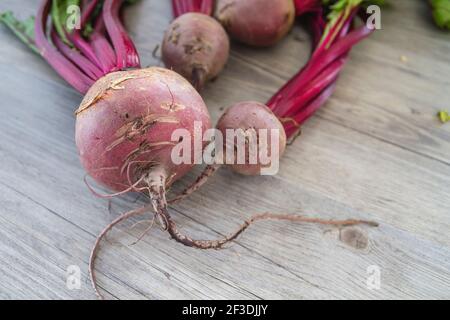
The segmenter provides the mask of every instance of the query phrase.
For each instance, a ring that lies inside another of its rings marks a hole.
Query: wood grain
[[[133,223],[151,218],[133,219],[114,230],[102,246],[97,266],[100,286],[108,299],[379,299],[450,298],[450,201],[450,126],[438,123],[436,111],[449,107],[450,35],[434,28],[423,1],[401,0],[382,11],[383,28],[354,49],[331,100],[305,127],[303,135],[289,148],[277,177],[242,177],[223,169],[192,197],[172,208],[174,217],[185,232],[200,238],[215,238],[231,231],[253,213],[266,212],[294,213],[338,219],[356,217],[375,220],[382,224],[378,229],[361,227],[339,230],[312,225],[263,222],[253,226],[226,250],[202,252],[180,246],[156,228],[138,244],[130,245],[148,225],[144,222],[133,228]],[[88,256],[95,237],[105,225],[121,213],[145,204],[146,198],[132,195],[114,199],[111,204],[90,194],[83,182],[84,173],[79,163],[74,142],[74,111],[82,99],[39,58],[29,52],[2,26],[0,30],[0,71],[2,78],[0,89],[0,299],[95,299],[86,275]],[[308,60],[308,33],[297,25],[288,38],[274,48],[258,50],[234,44],[231,59],[220,78],[207,86],[203,94],[215,120],[225,107],[242,99],[265,101]],[[169,1],[144,0],[126,11],[125,18],[145,65],[161,65],[151,54],[171,19]],[[35,11],[38,2],[2,0],[0,10],[12,10],[24,18]],[[75,264],[82,269],[82,289],[70,291],[66,286],[66,268]],[[366,284],[369,266],[379,266],[381,273],[381,289],[371,291]],[[175,193],[192,181],[202,168],[198,168],[174,187]]]

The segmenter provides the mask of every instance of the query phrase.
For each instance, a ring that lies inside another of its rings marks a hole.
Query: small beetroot
[[[247,0],[243,1],[227,0],[218,0],[215,14],[216,18],[220,21],[231,37],[245,44],[261,47],[271,46],[275,44],[287,34],[291,29],[294,23],[295,17],[295,8],[293,0]]]
[[[162,46],[162,58],[167,68],[170,68],[179,73],[191,82],[198,90],[202,89],[206,82],[216,77],[223,69],[229,57],[230,45],[228,36],[222,26],[214,19],[207,15],[200,13],[185,13],[172,22],[165,34]]]
[[[226,163],[235,171],[241,174],[248,175],[260,175],[263,168],[271,167],[272,163],[261,164],[260,157],[255,157],[256,162],[251,162],[249,158],[251,153],[250,144],[253,142],[256,148],[260,146],[262,138],[260,135],[264,133],[264,139],[267,149],[267,158],[277,157],[277,161],[280,159],[286,148],[286,135],[282,124],[269,108],[262,103],[251,101],[238,103],[228,108],[218,122],[217,129],[220,130],[225,140],[227,139],[227,129],[234,129],[229,132],[239,129],[245,136],[245,163],[239,163],[235,160],[239,159],[236,154],[234,155],[235,163],[232,164]],[[279,149],[272,156],[271,152],[274,141],[271,140],[271,133],[272,129],[275,133],[279,140],[275,142]],[[258,156],[262,150],[255,150],[254,155]],[[236,141],[234,138],[232,142],[236,145]],[[233,147],[234,154],[238,152]],[[253,139],[254,141],[248,141]]]

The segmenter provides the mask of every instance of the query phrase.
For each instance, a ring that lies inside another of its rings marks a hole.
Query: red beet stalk
[[[74,50],[61,40],[58,36],[56,30],[52,30],[51,35],[51,39],[58,50],[73,63],[84,73],[88,76],[93,80],[97,79],[103,76],[104,74],[102,70],[79,52],[80,51]]]
[[[321,1],[315,0],[294,0],[296,10],[296,14],[297,16],[301,16],[307,13],[315,12],[321,10],[322,10],[322,5]]]
[[[106,32],[104,21],[102,17],[97,19],[94,30],[90,37],[90,44],[95,54],[100,61],[102,70],[107,73],[119,70],[116,65],[117,58],[114,49],[109,41],[105,36]]]
[[[364,26],[355,29],[351,27],[359,9],[359,5],[349,5],[343,9],[335,19],[324,24],[322,10],[313,4],[320,4],[320,1],[300,1],[296,1],[297,12],[313,12],[314,16],[311,23],[315,48],[308,63],[271,98],[267,104],[282,121],[288,137],[295,135],[301,125],[319,109],[330,97],[334,90],[337,79],[345,64],[348,55],[352,47],[368,36],[373,31]]]
[[[52,66],[55,71],[80,93],[85,94],[88,90],[98,79],[111,72],[124,69],[140,67],[139,57],[136,49],[121,22],[119,16],[120,9],[125,0],[82,0],[80,29],[66,30],[62,35],[56,31],[56,22],[50,19],[53,0],[42,0],[34,24],[34,35],[27,32],[29,25],[14,18],[11,12],[8,16],[7,25],[31,48],[36,51]],[[88,24],[94,24],[92,30],[86,28]],[[103,10],[96,10],[101,5]]]
[[[173,12],[175,18],[183,14],[191,12],[202,13],[208,15],[212,15],[213,8],[214,4],[214,0],[172,0],[172,4]]]
[[[78,91],[85,94],[89,88],[93,85],[94,81],[81,70],[86,67],[81,64],[78,66],[73,63],[66,57],[55,47],[50,42],[47,36],[47,22],[50,11],[51,1],[47,0],[43,0],[36,17],[35,28],[35,44],[41,55],[59,74],[63,78]]]
[[[129,68],[140,68],[140,60],[136,49],[133,43],[122,24],[119,17],[119,11],[122,4],[123,0],[105,0],[103,7],[103,17],[108,34],[113,44],[116,54],[117,60],[117,64],[116,66],[119,70]]]

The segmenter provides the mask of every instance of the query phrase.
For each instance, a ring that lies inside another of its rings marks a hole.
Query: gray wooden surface
[[[244,218],[261,211],[288,212],[332,218],[357,217],[376,220],[382,224],[378,229],[358,228],[339,230],[310,225],[264,222],[254,226],[226,250],[203,252],[186,248],[169,240],[168,236],[156,228],[138,244],[129,246],[146,227],[145,222],[131,229],[135,219],[114,230],[102,246],[97,266],[100,286],[108,299],[204,299],[209,298],[280,299],[327,298],[337,299],[414,298],[450,298],[450,125],[441,125],[435,115],[440,108],[450,108],[450,34],[435,29],[429,18],[424,0],[394,1],[382,14],[383,29],[355,49],[331,101],[305,126],[303,135],[286,152],[278,176],[247,178],[222,170],[202,189],[184,202],[172,208],[174,216],[185,232],[198,237],[215,238],[236,228]],[[95,299],[88,280],[87,267],[89,252],[96,236],[104,226],[120,213],[144,204],[133,195],[114,199],[108,211],[108,202],[94,197],[85,186],[74,142],[74,110],[82,98],[71,89],[38,57],[27,51],[4,27],[0,27],[0,298]],[[308,34],[297,26],[287,39],[275,48],[260,51],[236,45],[226,70],[217,81],[209,85],[203,94],[215,120],[230,103],[244,100],[266,101],[307,59],[309,51]],[[160,64],[151,55],[171,17],[169,1],[145,0],[126,12],[127,24],[142,56],[144,65]],[[36,10],[37,1],[1,0],[0,10],[11,9],[24,18]],[[82,281],[79,291],[66,288],[66,270],[71,264],[81,267]],[[381,288],[370,290],[367,285],[368,269],[377,265],[381,274]],[[197,170],[174,187],[179,190],[194,179]]]

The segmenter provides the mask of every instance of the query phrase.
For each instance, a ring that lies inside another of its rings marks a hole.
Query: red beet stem
[[[67,35],[69,39],[74,45],[77,49],[81,51],[87,58],[97,66],[100,68],[101,64],[94,51],[90,44],[85,40],[83,38],[78,30],[74,30],[74,32],[70,34]]]
[[[175,18],[187,12],[190,12],[187,10],[189,10],[187,6],[188,4],[187,0],[172,0],[173,13]]]
[[[313,36],[312,37],[313,46],[312,47],[312,53],[316,49],[319,44],[326,26],[326,22],[324,18],[323,17],[323,10],[319,9],[309,17],[310,28]]]
[[[364,26],[351,32],[347,35],[336,42],[332,47],[311,59],[307,66],[297,75],[286,90],[280,93],[280,97],[277,101],[276,105],[271,104],[277,115],[279,111],[279,105],[281,101],[288,101],[298,94],[298,91],[302,89],[306,84],[319,74],[338,58],[349,51],[357,43],[369,35],[373,31]],[[285,117],[282,113],[281,117]]]
[[[329,27],[329,31],[325,29],[326,35],[320,42],[319,40],[319,47],[315,50],[314,55],[319,55],[330,48],[337,40],[341,38],[347,34],[357,12],[358,12],[359,8],[357,7],[351,10],[347,14],[346,10],[342,13],[332,26]]]
[[[180,16],[181,14],[181,8],[179,6],[179,1],[177,0],[172,0],[172,4],[173,16],[176,17]]]
[[[100,69],[102,64],[100,60],[97,56],[94,49],[92,47],[82,36],[80,30],[76,29],[71,33],[67,34],[68,39],[72,42],[75,47],[93,63]],[[82,29],[86,24],[90,16],[93,12],[97,4],[98,0],[94,0],[89,2],[85,1],[82,8],[80,25]]]
[[[81,54],[78,50],[71,48],[62,41],[58,36],[57,32],[53,29],[51,33],[51,38],[54,44],[58,50],[75,64],[82,71],[94,81],[100,77],[101,77],[105,74],[99,68]]]
[[[205,14],[208,15],[212,15],[214,4],[213,0],[200,0],[201,4],[200,8],[200,12]]]
[[[88,1],[84,1],[83,3],[81,17],[81,25],[84,26],[89,20],[95,9],[98,4],[98,0],[92,0]]]
[[[116,66],[118,69],[135,68],[140,68],[140,60],[136,49],[132,41],[126,32],[119,18],[119,11],[123,0],[105,0],[103,8],[103,17],[107,31],[112,42],[116,55]]]
[[[283,117],[289,118],[293,117],[298,113],[305,107],[326,88],[336,81],[346,61],[346,57],[342,57],[333,62],[332,64],[315,78],[305,87],[299,95],[290,100],[284,105],[281,107],[279,112],[285,116]]]
[[[350,30],[359,7],[351,7],[345,8],[337,19],[324,26],[322,13],[317,8],[313,8],[313,1],[295,1],[299,12],[299,5],[311,5],[307,12],[316,12],[311,25],[313,32],[313,43],[316,47],[309,62],[272,97],[267,104],[279,118],[290,119],[294,121],[285,121],[284,125],[288,138],[298,132],[298,126],[311,117],[318,108],[325,103],[334,90],[336,81],[345,63],[348,54],[353,46],[369,35],[373,31],[364,26],[350,32]]]
[[[212,15],[213,10],[214,2],[213,0],[172,0],[173,14],[175,18],[183,14],[191,12],[202,13],[208,15]]]
[[[314,55],[307,65],[273,98],[268,103],[271,108],[276,111],[277,116],[278,115],[280,102],[291,99],[298,94],[298,91],[326,68],[334,61],[352,48],[356,44],[370,34],[373,31],[364,26],[363,26],[340,39],[330,48],[326,51],[322,51],[319,55]]]
[[[109,41],[105,36],[106,30],[104,23],[103,17],[101,14],[97,19],[95,24],[94,31],[90,37],[90,43],[95,53],[100,61],[102,70],[106,73],[109,73],[118,70],[116,66],[116,55]]]
[[[322,4],[320,0],[294,0],[295,7],[297,16],[300,16],[306,13],[309,13],[314,12],[317,10],[321,10],[322,8],[321,9]]]
[[[140,68],[139,57],[131,38],[127,34],[119,18],[119,11],[125,0],[82,0],[81,22],[81,27],[74,30],[66,30],[65,34],[56,31],[55,21],[49,19],[53,4],[53,0],[42,0],[37,13],[34,25],[34,35],[25,34],[23,24],[10,14],[9,19],[4,21],[17,36],[45,59],[55,71],[75,89],[84,95],[96,81],[108,73],[129,68]],[[96,18],[93,32],[87,29],[89,23],[93,23]],[[98,16],[97,9],[102,4],[102,10]],[[61,17],[55,15],[55,20]],[[90,35],[85,35],[88,30]],[[46,30],[48,25],[50,32]]]
[[[328,87],[307,106],[303,111],[292,119],[298,124],[302,124],[308,119],[325,103],[326,103],[331,96],[334,92],[337,83],[333,83]],[[297,132],[299,128],[291,122],[286,122],[285,127],[286,133],[289,138]]]
[[[35,43],[39,50],[42,57],[52,66],[55,71],[80,93],[85,94],[92,85],[95,82],[79,69],[67,58],[51,45],[47,38],[46,31],[47,18],[49,14],[52,2],[49,0],[43,0],[40,6],[36,17],[35,28]]]
[[[110,44],[108,40],[100,34],[96,33],[93,33],[90,38],[90,43],[95,53],[99,58],[101,66],[102,71],[106,74],[112,72],[117,71],[116,64],[116,56],[113,49]]]

